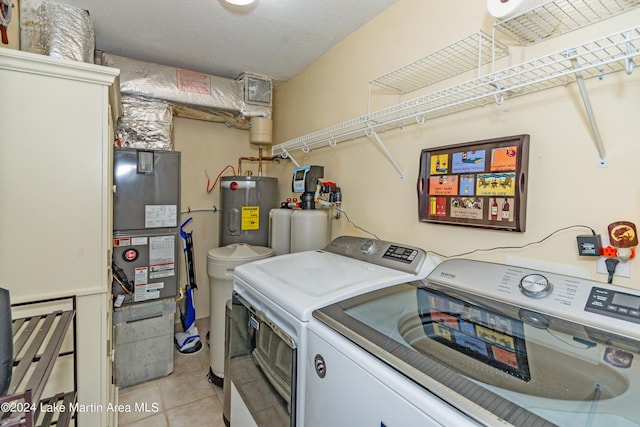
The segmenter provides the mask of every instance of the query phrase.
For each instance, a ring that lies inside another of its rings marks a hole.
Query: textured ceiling
[[[92,18],[96,37],[96,48],[117,55],[234,79],[243,71],[269,76],[277,82],[289,80],[333,46],[394,3],[397,0],[261,0],[249,7],[228,6],[223,0],[188,0],[179,2],[164,0],[52,0],[88,10]]]

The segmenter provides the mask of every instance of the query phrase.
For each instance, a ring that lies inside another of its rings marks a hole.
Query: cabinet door
[[[61,296],[78,295],[76,317],[77,388],[79,405],[102,405],[105,409],[116,393],[111,384],[109,350],[111,324],[107,314],[111,304],[110,293],[111,187],[110,183],[112,146],[113,139],[109,137],[109,89],[119,71],[113,69],[0,48],[0,192],[0,285],[11,290],[13,303]],[[107,419],[107,412],[89,411],[78,413],[78,424],[94,426],[112,425]]]
[[[0,60],[0,111],[2,135],[0,146],[0,199],[2,203],[0,214],[0,282],[11,290],[13,298],[17,300],[106,289],[107,228],[108,224],[107,209],[108,158],[107,141],[108,117],[108,86],[90,81],[5,68]]]

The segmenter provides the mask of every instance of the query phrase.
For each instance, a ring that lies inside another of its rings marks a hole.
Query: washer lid
[[[236,278],[235,285],[245,288],[250,293],[267,299],[277,306],[303,321],[309,321],[313,309],[359,294],[388,285],[416,279],[417,276],[404,272],[324,251],[319,250],[301,252],[269,258],[238,266],[234,271]]]
[[[227,261],[231,260],[248,262],[270,256],[273,252],[272,248],[258,246],[254,246],[243,243],[235,243],[226,246],[212,249],[208,252],[208,259],[213,260]]]
[[[637,339],[612,332],[609,328],[611,322],[604,317],[601,329],[573,322],[526,306],[510,304],[499,298],[487,298],[474,292],[486,277],[476,272],[468,291],[427,281],[399,285],[360,295],[314,311],[313,316],[335,331],[399,372],[484,425],[501,425],[549,427],[566,426],[609,425],[640,426],[640,413],[637,409],[637,397],[640,393],[640,343]],[[508,285],[508,280],[497,281],[502,288]],[[404,396],[404,390],[396,388],[394,392]],[[308,328],[311,332],[315,327],[313,321]]]

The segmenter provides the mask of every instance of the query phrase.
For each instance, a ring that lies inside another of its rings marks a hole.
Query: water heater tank
[[[255,246],[267,246],[269,239],[269,210],[278,207],[278,193],[277,178],[269,177],[239,176],[230,176],[221,178],[221,196],[220,200],[221,210],[220,223],[219,246],[225,246],[235,243],[244,243]]]

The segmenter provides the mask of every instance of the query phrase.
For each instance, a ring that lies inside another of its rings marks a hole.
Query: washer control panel
[[[586,305],[585,310],[637,323],[640,323],[640,296],[633,295],[631,294],[598,287],[593,287],[590,294]]]
[[[640,339],[640,291],[599,282],[583,278],[545,271],[534,270],[524,267],[458,258],[443,261],[429,274],[425,280],[517,306],[531,311],[609,330]]]
[[[324,248],[325,251],[334,253],[378,265],[414,274],[418,273],[422,267],[427,257],[426,253],[423,249],[376,239],[363,238],[351,236],[342,236],[335,239]]]

